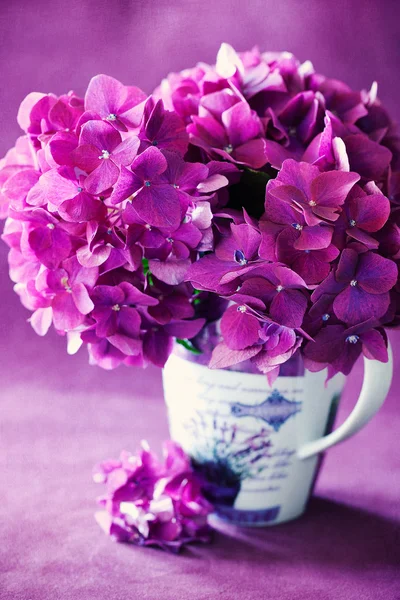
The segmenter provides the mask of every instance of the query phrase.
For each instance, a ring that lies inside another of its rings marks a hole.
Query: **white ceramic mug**
[[[317,474],[319,453],[353,435],[366,424],[381,406],[388,392],[392,377],[392,354],[389,346],[389,362],[385,363],[364,359],[364,380],[360,396],[351,414],[341,426],[330,433],[345,379],[340,373],[325,385],[326,372],[313,373],[304,370],[295,376],[279,376],[270,388],[264,375],[224,370],[210,370],[206,366],[189,361],[175,354],[170,357],[163,371],[164,392],[168,411],[171,437],[182,445],[207,480],[206,493],[215,506],[216,516],[237,524],[252,526],[272,525],[296,518],[303,513]]]

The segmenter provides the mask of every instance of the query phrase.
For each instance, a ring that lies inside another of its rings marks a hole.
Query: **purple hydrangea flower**
[[[384,362],[388,362],[387,341],[383,330],[374,328],[376,321],[372,320],[347,328],[342,324],[330,325],[323,329],[315,336],[314,340],[306,345],[304,351],[305,366],[312,371],[318,371],[328,366],[330,378],[336,373],[341,372],[348,375],[361,352],[368,358]]]
[[[151,146],[157,147],[160,149],[172,151],[176,152],[183,156],[187,152],[189,141],[189,137],[183,121],[175,112],[165,111],[162,100],[156,102],[150,97],[146,104],[144,112],[144,121],[139,136],[141,143],[140,150],[142,151]]]
[[[336,315],[341,321],[350,325],[354,325],[372,318],[378,319],[384,315],[389,307],[390,299],[389,290],[396,284],[398,277],[398,268],[394,262],[370,251],[359,254],[354,250],[347,248],[341,254],[336,272],[327,278],[313,295],[316,300],[323,294],[335,294],[333,308]]]
[[[260,168],[268,161],[265,152],[265,142],[262,138],[263,131],[260,119],[245,101],[233,93],[231,89],[226,89],[207,95],[202,99],[198,116],[192,116],[192,123],[187,127],[191,142],[204,150],[213,157],[220,157],[225,160],[255,168]]]
[[[107,489],[106,495],[99,498],[99,503],[103,510],[96,513],[95,517],[101,528],[116,541],[132,543],[139,546],[154,546],[173,552],[179,552],[186,544],[196,542],[209,542],[211,538],[211,530],[207,522],[207,516],[212,512],[212,507],[202,494],[199,476],[192,470],[189,459],[178,444],[168,440],[164,445],[164,462],[160,461],[150,450],[146,442],[142,442],[141,450],[135,455],[123,451],[119,460],[109,460],[99,464],[94,469],[93,478],[95,482],[105,484]]]
[[[120,133],[111,124],[100,121],[89,121],[83,125],[80,136],[80,144],[73,152],[73,156],[75,165],[89,174],[86,180],[86,188],[90,193],[99,194],[112,187],[117,181],[121,165],[127,165],[131,164],[137,153],[139,146],[139,139],[135,136],[130,136],[122,140]]]
[[[95,113],[102,119],[113,125],[117,130],[124,131],[139,126],[143,113],[146,94],[140,89],[133,86],[125,86],[117,80],[107,75],[97,75],[91,79],[85,95],[85,109],[91,113]]]
[[[384,361],[386,341],[382,328],[400,324],[400,290],[397,271],[400,258],[400,138],[395,125],[377,97],[377,84],[360,92],[315,72],[309,60],[302,64],[290,53],[238,52],[223,43],[214,65],[203,64],[166,77],[152,96],[103,74],[90,81],[84,101],[72,92],[62,95],[32,93],[22,103],[17,117],[24,134],[0,162],[0,217],[6,219],[3,238],[9,247],[10,274],[22,303],[32,312],[30,324],[42,336],[52,325],[67,338],[69,353],[86,343],[91,363],[110,369],[122,364],[130,366],[165,365],[176,338],[205,340],[204,324],[223,333],[209,364],[214,368],[257,368],[272,381],[279,369],[296,351],[306,356],[312,370],[328,365],[330,376],[338,370],[348,372],[358,351]],[[325,337],[336,351],[325,360],[321,346]],[[140,527],[150,527],[145,513],[139,512]],[[154,514],[164,510],[154,505]]]

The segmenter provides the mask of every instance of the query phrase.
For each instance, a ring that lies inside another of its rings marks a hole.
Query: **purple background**
[[[329,452],[309,512],[302,520],[268,530],[219,532],[212,547],[195,547],[180,557],[114,544],[103,535],[92,518],[95,496],[100,492],[90,480],[92,463],[109,456],[116,456],[122,448],[133,449],[144,436],[157,448],[168,433],[161,387],[161,373],[153,368],[144,372],[122,368],[110,373],[88,366],[85,350],[73,357],[66,356],[64,340],[53,334],[41,340],[26,323],[27,311],[20,306],[7,275],[5,246],[0,248],[0,376],[0,599],[119,600],[123,598],[182,600],[274,598],[278,599],[400,599],[400,455],[398,445],[400,421],[397,399],[400,359],[397,353],[394,385],[383,410],[358,436]],[[102,71],[150,91],[165,73],[192,65],[199,60],[213,61],[221,41],[230,41],[239,51],[257,44],[263,49],[293,51],[302,60],[310,58],[319,71],[344,80],[356,87],[367,88],[375,78],[379,81],[380,96],[396,118],[400,116],[399,94],[400,22],[398,1],[376,0],[324,2],[320,0],[167,0],[52,0],[0,0],[0,154],[4,153],[19,133],[15,118],[19,103],[30,90],[60,93],[72,89],[82,94],[91,76]],[[350,378],[339,416],[341,421],[350,410],[360,385],[361,368],[359,364]],[[400,335],[392,335],[396,353]]]

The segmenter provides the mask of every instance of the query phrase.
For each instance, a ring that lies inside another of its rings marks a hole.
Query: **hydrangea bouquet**
[[[368,91],[354,91],[343,83],[317,74],[309,61],[301,64],[289,53],[261,53],[256,49],[239,54],[223,43],[214,66],[203,64],[168,76],[150,96],[103,74],[91,79],[83,100],[73,92],[63,95],[32,93],[24,99],[18,113],[18,122],[24,133],[0,163],[0,212],[5,221],[3,240],[9,245],[10,276],[24,306],[31,311],[30,324],[40,336],[52,326],[67,339],[70,354],[86,343],[91,362],[110,370],[120,364],[163,367],[176,340],[196,352],[196,339],[210,322],[220,320],[221,339],[212,352],[211,368],[226,368],[248,360],[272,381],[281,367],[298,350],[309,370],[349,373],[359,354],[382,361],[387,361],[387,341],[384,328],[399,324],[398,262],[400,257],[400,140],[393,123],[377,98],[376,84]]]

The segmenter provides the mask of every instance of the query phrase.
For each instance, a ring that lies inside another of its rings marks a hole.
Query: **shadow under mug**
[[[392,377],[392,353],[389,345],[389,361],[385,363],[364,359],[364,381],[358,401],[346,421],[333,432],[332,427],[346,377],[339,373],[326,384],[326,370],[314,374],[305,370],[300,355],[296,355],[283,369],[271,388],[265,375],[231,370],[211,370],[203,364],[198,364],[192,356],[189,361],[179,350],[170,357],[163,371],[164,394],[167,405],[171,437],[180,444],[191,457],[195,468],[204,476],[204,493],[215,506],[215,517],[240,525],[249,526],[273,525],[296,518],[304,512],[318,472],[319,456],[321,452],[353,435],[365,425],[380,408],[389,390]]]

